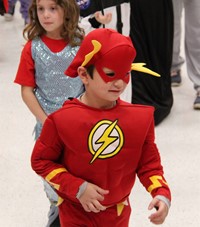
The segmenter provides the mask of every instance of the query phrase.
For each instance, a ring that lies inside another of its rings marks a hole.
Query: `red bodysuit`
[[[154,107],[135,105],[118,100],[116,106],[111,109],[96,109],[85,105],[76,99],[65,101],[64,107],[49,116],[44,125],[41,135],[36,143],[33,151],[31,160],[33,169],[41,176],[47,180],[57,191],[58,195],[62,198],[59,212],[62,226],[74,226],[67,221],[72,217],[71,221],[79,226],[109,226],[106,224],[111,223],[110,215],[116,221],[118,217],[117,213],[109,212],[109,208],[105,211],[98,213],[88,213],[84,211],[76,195],[82,183],[86,181],[94,184],[109,191],[102,204],[116,209],[116,205],[119,204],[127,199],[134,184],[136,174],[148,192],[149,191],[153,197],[157,195],[162,195],[170,200],[170,191],[166,182],[163,176],[163,170],[160,160],[160,156],[154,141],[154,122],[153,117]],[[128,226],[128,222],[130,211],[125,212],[124,213],[126,221],[112,226]],[[100,221],[97,219],[101,216]],[[106,218],[102,217],[104,214]]]

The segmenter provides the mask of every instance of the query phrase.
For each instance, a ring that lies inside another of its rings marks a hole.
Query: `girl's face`
[[[97,68],[94,68],[93,77],[92,79],[88,74],[86,74],[83,69],[83,76],[80,76],[81,72],[82,71],[79,71],[79,75],[81,78],[85,86],[86,91],[85,93],[87,97],[87,104],[90,106],[97,108],[111,108],[115,102],[123,92],[127,85],[128,84],[121,79],[119,79],[113,80],[109,82],[105,82],[101,77],[96,69]],[[113,77],[114,73],[113,71],[107,68],[103,68],[104,73],[109,77]]]
[[[64,20],[64,10],[60,6],[56,4],[54,0],[37,0],[37,13],[39,21],[41,25],[45,30],[48,37],[56,39],[60,39],[60,32],[62,28]]]

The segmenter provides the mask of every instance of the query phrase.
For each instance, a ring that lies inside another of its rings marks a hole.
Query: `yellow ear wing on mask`
[[[157,77],[161,77],[159,76],[161,75],[143,66],[147,64],[143,63],[132,63],[131,66],[131,70],[142,72],[152,75]]]
[[[101,42],[100,44],[97,40],[93,40],[91,41],[93,45],[93,50],[89,53],[86,55],[85,54],[85,59],[81,66],[83,66],[87,65],[88,61],[89,63],[90,61],[97,52],[99,52],[99,49],[100,51],[102,44],[101,46]]]

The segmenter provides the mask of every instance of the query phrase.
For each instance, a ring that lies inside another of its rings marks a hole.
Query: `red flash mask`
[[[65,72],[66,75],[72,77],[78,77],[77,71],[78,67],[82,66],[86,68],[91,65],[95,66],[102,79],[106,82],[121,79],[128,84],[130,75],[130,70],[135,70],[151,74],[155,76],[159,76],[158,74],[144,67],[143,68],[144,63],[131,63],[135,60],[136,53],[135,49],[130,38],[123,35],[114,30],[110,29],[100,28],[101,29],[96,29],[89,33],[84,39],[74,59]],[[111,76],[107,75],[103,70],[104,67],[109,69],[113,71],[115,75]]]
[[[128,83],[130,78],[131,65],[133,57],[134,57],[133,52],[133,47],[126,45],[121,45],[119,46],[115,46],[113,49],[106,53],[100,58],[95,62],[95,66],[102,79],[106,82],[109,82],[115,80],[121,79],[125,82]],[[104,67],[108,68],[114,72],[114,76],[107,76],[103,70]]]
[[[135,49],[133,46],[130,38],[122,35],[114,30],[110,29],[96,29],[88,34],[84,39],[77,54],[71,64],[66,71],[65,74],[71,77],[77,77],[77,70],[79,66],[87,67],[91,65],[95,66],[98,72],[104,81],[107,82],[119,79],[121,79],[127,83],[128,83],[130,77],[131,65],[135,57],[136,53]],[[106,75],[103,70],[104,67],[109,69],[115,72],[113,76]]]

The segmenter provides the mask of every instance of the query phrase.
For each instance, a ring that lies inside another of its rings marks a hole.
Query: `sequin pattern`
[[[82,93],[84,89],[81,81],[79,77],[75,78],[71,78],[65,75],[64,72],[67,68],[73,59],[77,52],[79,47],[72,47],[68,45],[61,51],[57,53],[53,53],[42,41],[40,38],[38,38],[32,41],[32,56],[35,62],[35,77],[37,86],[35,90],[35,95],[43,109],[47,114],[49,114],[55,111],[60,108],[63,104],[65,100],[66,100],[70,97],[78,97]],[[41,131],[42,126],[38,121],[35,129],[36,137],[38,137]]]

